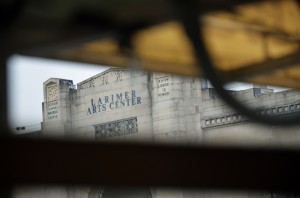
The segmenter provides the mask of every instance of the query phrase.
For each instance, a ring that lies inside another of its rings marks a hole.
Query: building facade
[[[42,133],[46,135],[57,135],[77,137],[85,137],[99,139],[114,139],[131,140],[154,141],[167,140],[177,142],[189,137],[199,136],[201,130],[200,123],[196,121],[200,120],[200,103],[201,91],[200,82],[193,79],[186,79],[164,74],[152,74],[142,71],[128,71],[117,69],[110,69],[78,84],[75,90],[71,80],[56,79],[52,78],[44,82],[44,93],[43,114]]]
[[[169,74],[148,73],[144,71],[130,71],[122,69],[111,68],[78,84],[76,89],[71,80],[51,78],[44,83],[44,93],[42,135],[80,137],[103,140],[135,140],[156,142],[165,141],[174,143],[189,142],[200,143],[213,142],[224,143],[228,142],[232,143],[269,144],[279,145],[284,144],[296,144],[300,139],[300,132],[297,127],[284,129],[286,135],[282,135],[282,128],[278,126],[270,126],[260,125],[251,121],[244,116],[234,111],[219,98],[213,88],[209,87],[207,81],[194,78],[181,77]],[[249,106],[255,109],[258,113],[279,116],[295,116],[300,113],[300,93],[294,90],[289,90],[277,92],[264,86],[256,86],[256,87],[240,91],[231,91],[233,95]]]
[[[112,68],[77,84],[77,90],[71,80],[51,78],[44,82],[43,121],[41,135],[48,136],[75,138],[86,138],[96,140],[123,141],[136,141],[203,144],[210,143],[227,144],[275,146],[297,146],[300,141],[300,127],[283,128],[279,126],[266,126],[255,123],[230,108],[218,97],[213,88],[209,87],[208,81],[195,78],[181,77],[169,74],[148,73],[144,71],[130,71],[121,69]],[[150,198],[173,197],[183,198],[192,197],[212,197],[226,195],[226,193],[210,192],[203,192],[199,193],[182,190],[172,190],[149,188],[131,190],[100,187],[43,187],[34,191],[38,197],[115,197],[146,197]],[[239,91],[231,91],[233,95],[248,105],[254,108],[258,113],[279,116],[297,116],[300,112],[300,94],[294,90],[287,90],[280,93],[262,86],[257,86],[250,89]],[[271,197],[267,194],[263,193],[250,194],[238,194],[237,197]],[[26,192],[19,190],[21,197],[26,197]],[[27,195],[31,196],[35,193],[28,191]],[[235,194],[228,194],[229,198]]]

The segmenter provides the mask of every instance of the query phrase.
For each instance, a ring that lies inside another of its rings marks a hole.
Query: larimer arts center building
[[[233,142],[246,143],[281,144],[297,142],[300,136],[294,129],[285,130],[285,138],[280,134],[281,128],[277,126],[263,126],[254,123],[231,109],[221,101],[206,81],[195,78],[189,78],[166,74],[148,73],[144,71],[134,71],[112,68],[77,84],[77,90],[71,80],[52,78],[43,83],[44,93],[42,135],[84,137],[93,139],[114,140],[125,140],[168,141],[177,143],[186,141],[199,143],[208,142]],[[258,113],[282,116],[291,116],[300,113],[300,94],[293,90],[278,92],[263,86],[254,86],[253,88],[240,91],[233,91],[232,94],[241,99],[244,103],[257,109]]]
[[[284,145],[298,145],[300,141],[300,129],[295,127],[282,130],[281,126],[271,126],[259,125],[253,122],[246,117],[234,111],[222,102],[206,80],[195,78],[180,77],[175,75],[167,74],[150,73],[143,71],[135,71],[111,68],[77,84],[77,89],[71,80],[51,78],[43,83],[44,94],[42,130],[41,134],[45,136],[71,137],[115,141],[148,141],[152,142],[191,143],[199,144],[208,143],[252,144],[286,146]],[[246,104],[256,109],[258,113],[280,116],[293,116],[300,113],[300,94],[293,90],[277,92],[264,86],[253,86],[252,88],[240,91],[230,91]],[[173,192],[150,188],[124,192],[108,189],[103,187],[95,188],[84,187],[80,188],[44,188],[42,195],[47,190],[47,197],[105,197],[119,197],[117,193],[133,197],[190,197],[187,192],[179,191]]]

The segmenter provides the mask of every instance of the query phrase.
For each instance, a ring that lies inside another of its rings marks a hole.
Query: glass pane
[[[12,56],[8,64],[9,106],[8,111],[11,130],[15,135],[34,137],[80,138],[95,141],[131,141],[193,145],[215,144],[220,145],[289,147],[298,147],[300,141],[299,126],[287,127],[276,125],[263,125],[255,122],[225,104],[207,80],[198,78],[204,74],[198,69],[193,47],[186,36],[182,24],[163,14],[170,15],[173,5],[159,7],[145,5],[139,8],[131,4],[119,4],[116,9],[104,2],[103,4],[77,2],[72,7],[57,3],[33,4],[12,6],[12,10],[16,9],[20,11],[16,21],[9,19],[7,24],[13,23],[7,30],[9,50],[15,47],[34,46],[70,36],[71,41],[44,51],[23,52],[48,57],[93,63],[106,63],[113,66],[130,66],[134,69],[95,66],[17,56]],[[222,73],[225,80],[237,80],[249,78],[255,84],[235,83],[227,85],[228,93],[260,114],[280,117],[299,116],[300,110],[300,93],[291,89],[272,87],[264,84],[287,86],[299,88],[299,69],[297,60],[299,51],[299,9],[296,1],[277,1],[231,7],[224,10],[201,15],[202,33],[206,47],[218,72]],[[42,185],[34,187],[17,187],[13,193],[15,197],[185,197],[297,197],[294,193],[256,192],[231,192],[211,190],[189,190],[148,187],[136,189],[108,187],[74,186],[47,186]],[[277,70],[267,76],[253,76],[259,73],[269,73],[269,64],[276,61],[284,62],[289,58],[289,66],[295,66],[288,69],[275,63]],[[102,25],[121,32],[114,32],[106,38],[101,35]],[[153,73],[138,69],[140,67],[166,73]],[[80,41],[72,37],[81,37],[87,29],[87,37]],[[94,29],[99,37],[93,39],[90,35]],[[156,24],[146,28],[145,24]],[[186,77],[177,75],[188,75],[194,77]],[[151,12],[151,17],[145,16]],[[134,48],[128,50],[128,45]],[[194,27],[199,28],[197,22]]]
[[[127,141],[141,141],[177,143],[202,144],[206,143],[231,144],[245,146],[257,145],[264,146],[298,146],[300,141],[299,127],[268,126],[256,123],[228,106],[218,95],[208,80],[163,73],[153,73],[139,70],[110,67],[103,67],[67,62],[17,56],[13,56],[9,62],[9,111],[10,125],[14,134],[23,134],[27,136],[43,136],[75,138],[86,138],[92,140]],[[227,85],[226,89],[243,104],[257,110],[262,114],[278,116],[291,116],[298,115],[300,111],[300,93],[292,89],[264,85],[235,82]]]
[[[208,144],[250,146],[279,146],[290,147],[299,145],[299,127],[289,128],[283,128],[279,126],[268,126],[255,123],[239,113],[234,111],[219,98],[211,84],[205,79],[194,78],[162,73],[152,73],[140,70],[82,65],[76,63],[64,62],[17,56],[13,56],[9,61],[9,115],[11,128],[14,134],[35,137],[85,138],[90,140],[113,141],[138,141],[158,143],[186,144],[191,145]],[[34,187],[15,187],[13,197],[142,197],[243,197],[296,197],[294,193],[256,192],[236,192],[212,190],[196,190],[156,188],[149,187],[134,189],[110,187],[72,186],[48,186],[43,185]],[[299,112],[299,94],[291,89],[257,85],[235,82],[226,87],[244,103],[254,101],[255,105],[269,105],[271,110],[280,113],[295,114]]]

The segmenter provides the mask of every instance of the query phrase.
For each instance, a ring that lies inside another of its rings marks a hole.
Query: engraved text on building
[[[48,102],[48,110],[47,115],[49,120],[53,120],[58,118],[59,110],[59,106],[58,101],[51,101],[53,102]]]
[[[161,77],[157,78],[158,93],[158,97],[168,96],[169,94],[169,77],[167,76],[163,76],[165,77]]]
[[[138,97],[135,90],[131,90],[131,91],[122,92],[110,95],[102,96],[96,99],[91,99],[91,103],[90,107],[88,107],[87,111],[87,115],[98,113],[106,111],[111,110],[132,106],[138,105],[142,103],[141,98],[142,97]]]

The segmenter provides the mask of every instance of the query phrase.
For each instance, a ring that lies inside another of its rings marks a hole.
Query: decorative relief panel
[[[122,81],[127,79],[132,78],[139,76],[145,75],[147,73],[144,71],[136,71],[118,70],[110,70],[108,71],[103,73],[98,76],[96,76],[93,78],[85,81],[80,84],[78,84],[78,89],[84,89],[112,83]]]
[[[47,98],[48,102],[56,100],[58,100],[58,86],[56,85],[52,86],[48,86],[47,89]]]
[[[50,85],[49,83],[46,89],[47,89],[47,97],[46,110],[48,121],[54,121],[58,119],[59,117],[59,100],[58,102],[59,96],[58,85],[55,83],[51,83]]]
[[[98,139],[111,137],[124,135],[128,134],[137,133],[138,131],[137,117],[132,117],[134,118],[129,118],[111,122],[101,124],[93,126],[95,127],[95,138]]]

